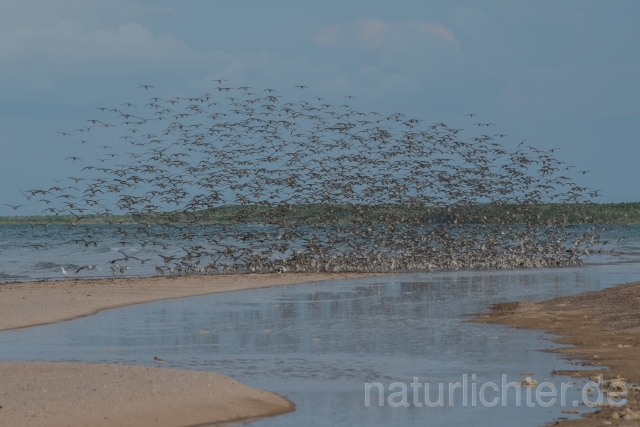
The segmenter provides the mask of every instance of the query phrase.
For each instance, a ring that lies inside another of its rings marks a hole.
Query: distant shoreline
[[[180,211],[138,214],[106,215],[88,215],[81,217],[70,215],[26,215],[0,216],[0,225],[16,225],[59,224],[71,226],[81,225],[120,224],[157,224],[169,222],[191,222],[195,216],[207,217],[207,220],[199,219],[198,224],[220,225],[239,224],[264,224],[264,216],[273,215],[277,207],[230,205],[199,211],[185,213]],[[625,203],[596,203],[556,206],[543,204],[537,205],[525,205],[534,212],[542,212],[542,221],[559,218],[563,215],[571,215],[579,211],[581,218],[589,217],[596,222],[624,225],[640,224],[640,202],[627,202]],[[360,214],[354,206],[342,205],[296,205],[300,211],[312,215],[329,215],[324,219],[339,223],[348,223],[361,219]],[[375,219],[380,212],[391,214],[399,213],[405,215],[410,214],[412,218],[418,219],[422,216],[442,215],[445,208],[440,207],[393,205],[382,205],[378,206],[368,206],[370,219]],[[510,209],[512,205],[500,207],[478,205],[473,209],[478,208],[482,214],[492,213],[496,219],[501,219],[501,209]],[[459,207],[460,212],[471,224],[480,214],[469,208]],[[246,217],[241,223],[234,219],[241,211]],[[281,215],[276,217],[281,219]]]

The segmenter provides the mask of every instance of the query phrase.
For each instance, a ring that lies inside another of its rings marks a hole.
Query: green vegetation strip
[[[631,203],[614,203],[559,205],[483,205],[438,207],[394,205],[365,206],[361,205],[300,205],[278,206],[226,206],[195,212],[163,212],[150,214],[94,215],[79,217],[67,215],[13,216],[0,216],[0,225],[18,225],[55,224],[71,225],[110,224],[143,224],[178,223],[238,224],[281,223],[285,221],[293,221],[300,223],[332,222],[337,223],[371,223],[400,222],[444,222],[471,223],[484,222],[523,223],[556,221],[574,223],[640,224],[640,201]]]

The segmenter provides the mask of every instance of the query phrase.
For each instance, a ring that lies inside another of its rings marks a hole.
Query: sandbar
[[[197,275],[187,276],[162,276],[139,278],[115,277],[117,278],[89,279],[12,283],[0,284],[0,331],[59,322],[93,314],[103,310],[142,303],[222,292],[236,291],[321,281],[377,276],[383,274],[341,273],[275,273],[270,274]]]
[[[606,381],[619,376],[628,383],[628,405],[621,407],[604,406],[588,413],[581,419],[561,421],[557,424],[564,426],[586,427],[608,425],[640,425],[640,389],[632,386],[640,381],[640,281],[616,286],[600,291],[586,293],[537,302],[516,302],[493,305],[490,313],[478,315],[474,321],[484,323],[504,324],[527,329],[540,329],[560,336],[551,340],[572,346],[554,351],[575,362],[577,370],[556,372],[556,374],[577,377],[594,378],[601,373]],[[580,365],[592,367],[590,369],[578,369]],[[594,372],[593,367],[602,369]]]
[[[246,386],[228,377],[214,373],[167,368],[95,364],[44,362],[2,362],[0,366],[0,426],[45,427],[103,427],[145,427],[150,426],[167,427],[209,425],[222,422],[243,421],[286,413],[295,409],[293,403],[276,394]]]
[[[211,425],[278,415],[294,410],[294,404],[277,394],[249,387],[225,376],[207,372],[173,369],[100,364],[44,362],[0,362],[0,426],[49,427],[66,426],[140,426],[178,427]],[[337,273],[285,273],[281,274],[259,274],[130,278],[114,278],[13,283],[0,284],[0,331],[59,322],[93,314],[107,309],[168,299],[321,281],[376,276],[381,274]]]

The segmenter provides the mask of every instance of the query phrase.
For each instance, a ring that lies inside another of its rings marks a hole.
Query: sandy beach
[[[26,363],[1,362],[0,367],[0,426],[150,426],[175,427],[204,425],[278,415],[294,410],[294,404],[277,394],[245,386],[227,377],[207,372],[131,366],[44,362]],[[374,276],[370,274],[279,274],[130,278],[13,283],[0,285],[0,331],[58,322],[88,315],[112,308],[167,299],[319,281]]]
[[[215,423],[246,420],[285,413],[293,410],[294,406],[290,401],[276,394],[246,386],[230,378],[212,373],[174,369],[98,364],[62,363],[0,363],[0,426],[38,427],[42,426],[95,427],[107,426],[130,427],[158,426],[163,427],[207,425]]]
[[[616,408],[607,406],[599,408],[582,419],[561,421],[560,425],[586,427],[608,425],[620,425],[629,426],[640,425],[640,390],[631,388],[640,381],[640,282],[620,285],[601,291],[587,293],[537,302],[519,302],[499,304],[492,307],[491,313],[479,315],[475,322],[511,325],[520,328],[544,330],[560,336],[552,341],[574,346],[554,351],[573,361],[577,367],[575,371],[557,372],[562,375],[591,378],[602,373],[605,380],[621,377],[628,383],[629,393],[627,406]],[[579,365],[594,367],[602,367],[602,371],[580,370]]]
[[[202,295],[220,292],[227,292],[321,281],[377,276],[382,274],[339,273],[286,273],[282,274],[259,274],[155,277],[143,278],[110,278],[91,280],[69,280],[0,284],[0,330],[6,330],[59,322],[93,314],[103,310],[136,304],[168,299]]]

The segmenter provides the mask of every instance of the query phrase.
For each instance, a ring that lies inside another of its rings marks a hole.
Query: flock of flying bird
[[[360,112],[345,103],[335,106],[319,97],[289,103],[273,89],[257,90],[250,87],[229,88],[224,80],[216,80],[218,86],[198,97],[151,98],[140,104],[127,102],[115,107],[99,107],[85,125],[71,132],[59,132],[65,139],[87,134],[95,135],[93,142],[80,138],[81,147],[93,146],[99,154],[92,163],[77,153],[65,159],[80,170],[49,188],[22,191],[28,200],[43,203],[47,214],[68,217],[68,225],[84,231],[74,242],[92,250],[108,232],[124,249],[109,263],[114,275],[150,261],[127,255],[126,248],[138,246],[153,248],[157,257],[154,270],[159,274],[278,272],[368,272],[479,268],[543,267],[577,264],[598,240],[598,232],[579,208],[598,193],[579,186],[568,177],[570,168],[553,157],[553,150],[545,152],[522,143],[510,150],[498,141],[507,135],[491,132],[493,123],[468,123],[477,133],[464,138],[467,131],[440,123],[428,125],[399,113]],[[304,95],[310,90],[301,84],[294,89]],[[100,269],[90,264],[75,271]],[[146,96],[153,86],[141,85]],[[74,272],[61,270],[66,277]]]

